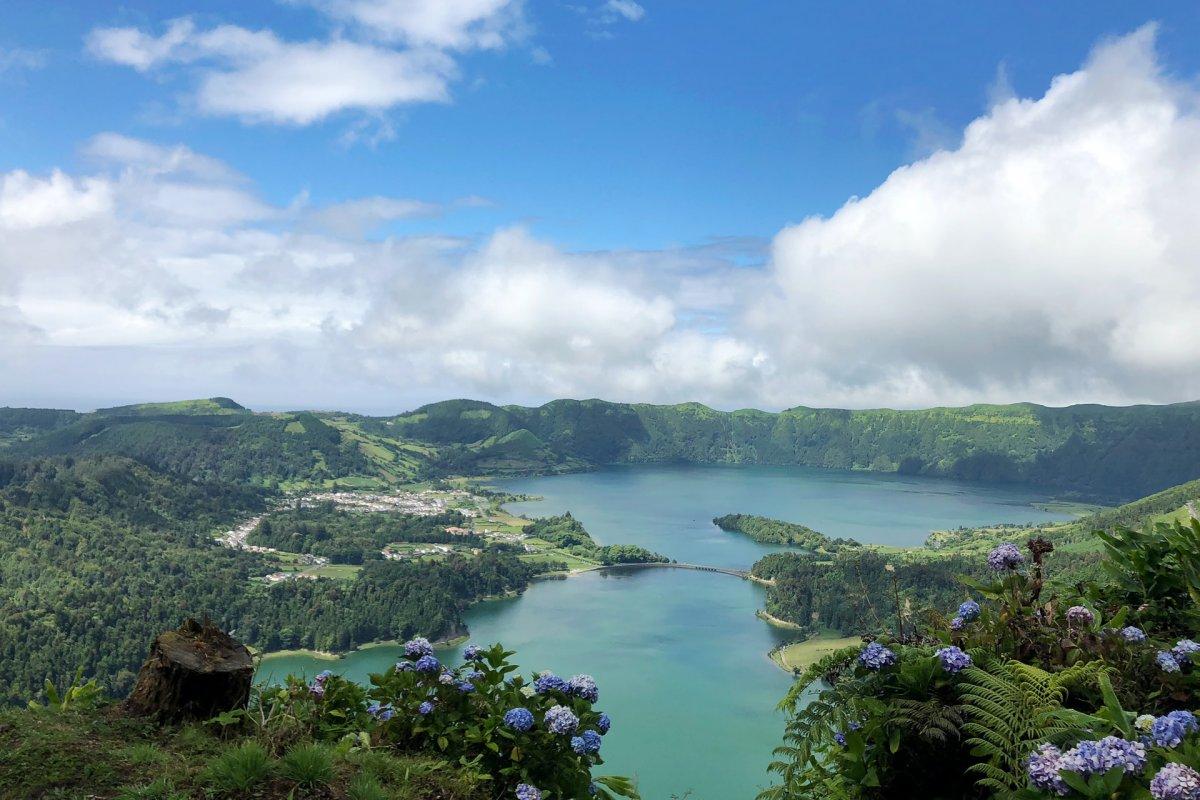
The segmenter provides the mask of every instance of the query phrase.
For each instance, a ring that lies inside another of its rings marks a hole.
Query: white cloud
[[[612,17],[620,17],[633,22],[640,21],[645,15],[645,9],[638,3],[633,0],[607,0],[602,7],[602,14],[608,15]]]
[[[1196,354],[1200,349],[1200,332],[1188,310],[1200,304],[1200,237],[1186,210],[1200,205],[1200,120],[1193,91],[1164,76],[1154,57],[1154,29],[1148,26],[1124,38],[1101,44],[1081,71],[1057,77],[1042,99],[1005,99],[966,128],[961,145],[899,169],[866,198],[852,200],[830,218],[812,218],[781,231],[774,244],[774,270],[781,296],[752,315],[761,336],[776,340],[782,373],[797,376],[777,388],[777,396],[800,392],[815,372],[821,391],[847,402],[901,395],[895,402],[922,403],[945,399],[1034,397],[1058,400],[1092,397],[1164,399],[1200,395]]]
[[[1157,62],[1150,28],[1098,46],[1082,70],[1055,78],[1042,98],[1002,97],[948,148],[896,170],[876,189],[826,217],[812,217],[778,232],[767,265],[754,266],[757,243],[730,239],[665,251],[570,252],[514,227],[476,238],[392,235],[379,241],[362,236],[411,217],[451,212],[468,201],[439,205],[404,197],[370,196],[316,208],[303,199],[285,207],[264,202],[251,183],[227,166],[183,147],[165,147],[107,133],[83,147],[97,174],[0,175],[0,326],[30,345],[0,353],[8,382],[46,397],[82,382],[109,400],[222,392],[251,403],[393,409],[444,396],[477,395],[510,402],[583,395],[655,402],[696,399],[724,406],[919,405],[981,401],[1168,401],[1199,397],[1200,226],[1200,111],[1191,85],[1167,77]]]
[[[44,51],[25,48],[8,48],[0,47],[0,76],[32,70],[40,69],[45,66],[48,60],[47,55]]]
[[[496,49],[523,38],[530,27],[525,19],[523,0],[310,0],[311,4],[335,18],[355,23],[369,36],[387,41],[399,41],[413,46],[455,50],[476,49]]]

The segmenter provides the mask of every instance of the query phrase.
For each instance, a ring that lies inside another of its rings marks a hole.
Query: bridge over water
[[[593,567],[583,571],[588,571],[614,569],[637,569],[664,568],[683,569],[725,574],[765,583],[762,579],[756,578],[748,571],[730,568],[687,563],[669,562],[650,562],[646,563],[616,564]]]

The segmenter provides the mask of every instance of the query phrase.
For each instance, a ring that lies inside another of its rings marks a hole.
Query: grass
[[[229,742],[220,740],[202,726],[164,727],[121,716],[113,706],[90,711],[68,711],[12,709],[0,710],[0,800],[25,800],[29,798],[90,798],[94,800],[204,800],[222,798],[365,800],[479,800],[486,795],[459,766],[432,757],[403,755],[388,750],[348,751],[301,740],[278,758],[252,738]]]
[[[836,632],[824,631],[804,641],[792,643],[772,651],[771,656],[772,660],[783,669],[790,672],[804,669],[821,658],[836,650],[861,643],[862,639],[858,636],[845,637]]]

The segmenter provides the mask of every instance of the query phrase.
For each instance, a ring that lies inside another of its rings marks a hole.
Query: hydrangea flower
[[[474,683],[484,678],[484,673],[478,670],[473,670],[465,674],[464,678],[470,682]]]
[[[439,676],[439,682],[443,685],[453,685],[456,681],[455,676],[448,671],[443,671]]]
[[[1094,621],[1094,614],[1087,608],[1083,606],[1077,605],[1068,609],[1066,616],[1068,622],[1072,624],[1091,625]]]
[[[607,734],[611,727],[611,718],[605,713],[600,713],[597,728],[601,735]]]
[[[992,550],[987,557],[987,563],[990,568],[997,571],[1014,570],[1024,562],[1024,557],[1017,547],[1011,543],[1003,543]]]
[[[507,711],[503,718],[504,724],[510,728],[519,732],[526,732],[532,729],[535,720],[532,713],[527,709],[523,707],[517,707]]]
[[[837,744],[844,747],[846,744],[846,738],[844,732],[839,731],[835,733],[834,738]]]
[[[1190,767],[1183,764],[1171,762],[1163,766],[1154,777],[1150,784],[1150,794],[1156,800],[1197,800],[1200,796],[1200,774]]]
[[[973,662],[970,656],[958,647],[954,646],[946,646],[938,649],[935,653],[941,663],[942,668],[947,672],[951,674],[956,674],[962,670],[971,666]]]
[[[425,716],[431,713],[434,709],[434,705],[431,701],[422,702],[418,708],[418,713]]]
[[[594,679],[589,675],[582,674],[571,677],[567,683],[567,692],[594,703],[598,700],[598,688]]]
[[[897,660],[895,653],[886,647],[876,642],[871,642],[861,651],[858,658],[861,664],[869,669],[876,670],[895,664]]]
[[[1044,743],[1027,759],[1027,771],[1031,784],[1036,788],[1060,796],[1066,796],[1069,792],[1069,788],[1059,775],[1061,752],[1058,748],[1049,743]]]
[[[959,605],[957,616],[964,622],[969,622],[974,620],[980,616],[981,610],[979,603],[973,600],[968,600]]]
[[[1163,672],[1170,673],[1178,673],[1181,669],[1180,664],[1174,655],[1168,651],[1159,651],[1156,655],[1156,661]]]
[[[441,671],[441,663],[432,655],[422,655],[415,663],[415,668],[418,672],[433,673]]]
[[[381,721],[386,721],[390,719],[394,716],[395,712],[391,705],[382,705],[377,701],[373,701],[367,705],[367,712],[373,717]]]
[[[1059,770],[1072,771],[1084,777],[1094,774],[1102,774],[1115,767],[1119,767],[1128,773],[1139,772],[1144,768],[1146,761],[1145,745],[1139,742],[1131,742],[1112,735],[1097,741],[1083,741],[1061,755],[1058,764]]]
[[[553,733],[563,735],[574,733],[578,726],[580,720],[568,707],[557,705],[547,710],[544,718],[548,729]]]
[[[956,616],[949,622],[950,629],[953,631],[959,631],[967,624],[961,616]]]
[[[471,644],[464,648],[463,655],[464,660],[471,661],[476,661],[481,659],[483,655],[483,648],[475,644]]]
[[[542,800],[542,794],[540,790],[529,784],[522,783],[517,786],[515,792],[516,800]]]
[[[1192,655],[1200,651],[1200,644],[1188,639],[1179,640],[1171,652],[1177,662],[1181,664],[1190,662]]]
[[[544,694],[550,691],[559,691],[564,693],[568,691],[568,684],[563,679],[551,672],[547,671],[540,674],[533,684],[536,692]]]
[[[1141,629],[1135,626],[1127,626],[1119,630],[1119,634],[1124,641],[1131,644],[1135,644],[1145,642],[1147,638],[1146,633]]]
[[[570,745],[573,751],[580,755],[588,755],[598,753],[601,745],[601,736],[594,731],[590,730],[586,730],[579,736],[572,737],[570,741]]]
[[[470,693],[474,692],[476,687],[468,681],[463,681],[457,682],[457,687],[461,693]]]
[[[310,692],[319,699],[324,697],[325,691],[325,683],[333,674],[330,670],[325,670],[315,676],[313,683],[310,686]]]
[[[397,671],[404,672],[409,672],[415,670],[415,665],[410,661],[401,661],[396,664]]]
[[[1154,744],[1160,747],[1172,748],[1178,746],[1186,735],[1196,731],[1199,726],[1194,715],[1186,711],[1172,711],[1166,715],[1155,718],[1149,730],[1150,737]]]
[[[412,659],[417,659],[424,656],[431,656],[433,653],[433,648],[430,642],[425,637],[416,637],[404,643],[404,651],[406,656]]]
[[[1145,733],[1149,733],[1156,718],[1150,714],[1142,714],[1137,717],[1134,722],[1134,728]]]

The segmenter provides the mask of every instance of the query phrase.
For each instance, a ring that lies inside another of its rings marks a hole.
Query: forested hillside
[[[510,554],[488,551],[473,559],[451,556],[437,562],[371,562],[352,583],[328,580],[288,581],[271,586],[251,580],[277,568],[261,555],[216,546],[213,531],[265,508],[265,492],[251,487],[183,479],[117,456],[95,456],[0,463],[0,701],[23,701],[37,694],[48,676],[60,682],[80,668],[117,696],[126,692],[154,634],[177,625],[182,616],[209,616],[248,643],[264,648],[301,647],[344,650],[375,639],[452,634],[461,629],[461,610],[480,597],[523,589],[535,569]]]
[[[663,461],[718,463],[794,464],[846,469],[868,469],[976,480],[1019,482],[1090,496],[1132,499],[1200,476],[1200,403],[1119,408],[1093,405],[1052,408],[1028,404],[974,406],[905,411],[794,408],[778,413],[747,410],[720,412],[695,403],[667,406],[560,400],[535,408],[492,405],[476,401],[454,400],[430,405],[390,420],[399,435],[434,444],[464,446],[524,431],[562,456],[596,463]]]

